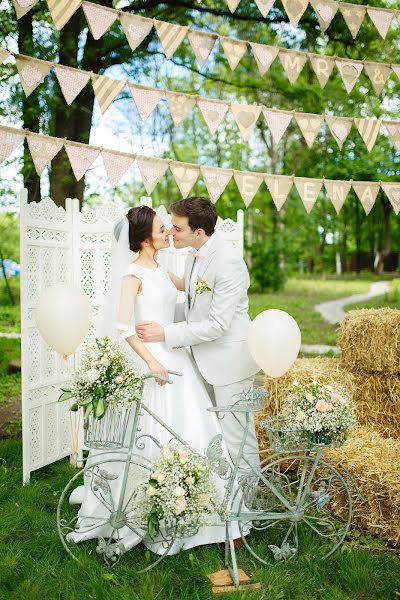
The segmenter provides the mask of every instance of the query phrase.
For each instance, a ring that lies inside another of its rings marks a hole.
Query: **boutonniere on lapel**
[[[195,293],[197,294],[201,294],[205,292],[206,291],[211,291],[211,289],[208,285],[206,280],[205,279],[201,279],[197,281],[195,285]]]

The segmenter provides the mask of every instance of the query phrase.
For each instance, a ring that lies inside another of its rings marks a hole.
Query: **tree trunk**
[[[388,200],[381,196],[382,205],[383,209],[383,219],[382,246],[379,250],[379,257],[376,268],[376,274],[381,275],[384,271],[384,262],[386,258],[390,253],[391,239],[391,215],[392,209],[391,205]]]

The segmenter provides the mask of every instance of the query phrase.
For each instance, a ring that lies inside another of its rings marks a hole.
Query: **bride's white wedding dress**
[[[170,370],[181,372],[183,377],[170,376],[174,383],[159,386],[152,379],[145,385],[144,403],[160,418],[199,453],[204,454],[210,442],[221,430],[216,414],[207,410],[212,404],[191,356],[185,348],[167,351],[164,343],[146,343],[149,350],[160,363]],[[165,325],[173,323],[177,296],[177,291],[164,268],[145,268],[133,263],[128,268],[125,275],[134,275],[140,279],[142,285],[133,307],[129,298],[123,298],[121,305],[130,306],[129,314],[120,316],[119,321],[123,320],[121,329],[129,327],[140,321],[149,320]],[[70,499],[70,503],[82,503],[79,512],[78,529],[69,535],[69,539],[77,542],[98,537],[108,537],[112,534],[109,524],[93,528],[96,517],[106,517],[108,512],[91,490],[89,482],[74,491]],[[225,538],[225,525],[216,518],[217,525],[204,526],[200,528],[197,534],[175,542],[170,553],[200,545],[223,542]],[[161,554],[166,548],[159,542],[153,542],[147,537],[141,540],[127,526],[119,530],[119,541],[123,544],[125,551],[141,541],[150,549]],[[167,444],[172,437],[164,428],[148,415],[144,413],[140,425],[140,433],[152,436],[163,444]],[[144,448],[134,451],[154,461],[159,457],[159,448],[148,438],[143,438]],[[130,493],[140,482],[131,471],[127,489]],[[121,477],[109,482],[113,496],[118,495]],[[217,477],[217,487],[221,501],[224,495],[226,482]],[[106,471],[120,475],[121,467],[111,462],[106,465]],[[233,537],[240,537],[237,525],[233,524]],[[95,453],[91,452],[89,461],[95,461]],[[224,455],[229,461],[227,451],[223,442]],[[129,345],[129,352],[133,352]]]

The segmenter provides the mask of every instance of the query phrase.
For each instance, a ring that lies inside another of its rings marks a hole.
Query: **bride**
[[[164,342],[142,343],[135,332],[135,323],[143,321],[156,321],[162,325],[173,324],[178,290],[184,290],[184,282],[175,275],[169,273],[157,263],[157,252],[169,247],[169,232],[154,210],[146,206],[129,209],[127,216],[114,227],[114,243],[111,262],[111,282],[105,314],[108,332],[116,334],[123,339],[129,352],[135,353],[142,364],[142,371],[152,372],[156,377],[145,385],[144,403],[161,419],[200,454],[204,454],[210,442],[221,430],[216,414],[207,410],[212,404],[193,360],[185,347],[167,351]],[[69,502],[81,504],[77,529],[68,536],[71,541],[79,542],[87,539],[111,536],[110,527],[101,526],[92,528],[97,516],[105,518],[104,508],[91,490],[88,483],[72,492]],[[225,524],[218,520],[218,525],[202,526],[197,534],[174,543],[170,553],[200,545],[223,542],[225,538]],[[147,537],[142,540],[125,526],[119,533],[119,540],[125,551],[142,541],[150,549],[161,554],[166,550],[162,544]],[[152,436],[162,444],[167,444],[172,436],[164,428],[145,414],[140,423],[141,435]],[[152,460],[159,458],[159,449],[148,436],[142,454]],[[183,377],[174,377],[173,385],[168,385],[165,380],[169,375],[168,371],[181,372]],[[224,495],[226,482],[218,478],[217,487],[221,501]],[[235,538],[239,537],[238,526],[234,523],[233,532]],[[138,484],[133,475],[129,483],[131,488]],[[222,443],[224,455],[229,461],[226,445]],[[118,487],[110,483],[114,495],[118,492]],[[109,462],[106,468],[112,471],[114,463]],[[89,462],[96,453],[91,452]]]

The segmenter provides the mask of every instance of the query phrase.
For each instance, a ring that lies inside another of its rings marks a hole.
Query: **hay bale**
[[[383,308],[379,309],[365,309],[352,311],[346,314],[339,328],[338,343],[342,350],[341,360],[344,368],[352,372],[375,373],[390,375],[400,374],[400,310]]]
[[[395,543],[400,543],[400,440],[385,439],[376,432],[366,427],[360,427],[353,431],[346,443],[340,448],[327,451],[324,455],[324,459],[339,467],[341,463],[354,478],[358,487],[359,495],[352,489],[353,507],[354,515],[353,520],[358,526]],[[343,498],[340,493],[336,499],[336,507],[338,516],[340,516],[340,504]]]

